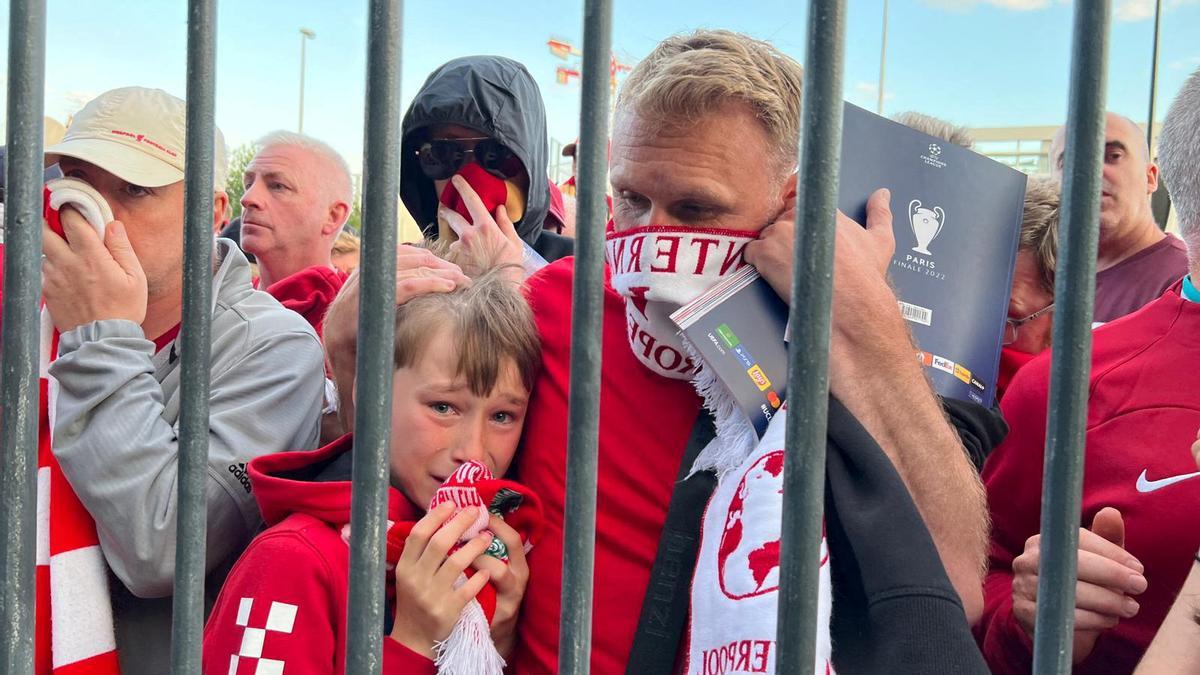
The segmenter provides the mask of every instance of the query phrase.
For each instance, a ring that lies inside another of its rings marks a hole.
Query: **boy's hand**
[[[525,555],[524,545],[519,534],[499,517],[492,515],[488,527],[507,547],[509,559],[507,563],[485,554],[478,557],[472,562],[472,566],[481,573],[488,572],[497,592],[496,609],[491,625],[493,642],[501,656],[507,658],[515,644],[517,620],[521,603],[529,577],[529,570]]]
[[[477,595],[490,578],[489,571],[483,570],[473,575],[460,587],[454,588],[455,582],[473,560],[483,553],[491,542],[492,535],[485,533],[471,540],[451,555],[446,555],[479,514],[471,509],[465,509],[453,518],[449,518],[455,507],[448,501],[429,511],[411,530],[395,570],[396,608],[391,637],[410,649],[431,659],[435,657],[434,644],[449,637],[466,604]]]

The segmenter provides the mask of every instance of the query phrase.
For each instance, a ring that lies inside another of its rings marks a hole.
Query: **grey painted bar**
[[[200,672],[203,627],[207,513],[205,500],[208,452],[213,254],[213,217],[215,106],[216,0],[189,0],[188,5],[184,222],[183,297],[179,351],[181,364],[178,463],[178,499],[172,627],[172,671],[178,675]]]
[[[363,225],[355,408],[351,556],[348,614],[347,674],[368,675],[381,673],[384,618],[385,542],[387,521],[388,457],[391,421],[396,263],[395,259],[400,158],[400,120],[401,31],[403,4],[400,0],[371,0],[369,8],[366,111],[364,143]]]
[[[45,0],[11,0],[9,18],[7,109],[7,135],[3,319],[0,403],[3,407],[0,491],[4,513],[0,543],[5,581],[0,599],[0,671],[7,673],[31,673],[34,665],[34,629],[38,413],[39,303],[41,292],[43,137],[43,114],[46,26]]]
[[[559,672],[568,675],[588,674],[591,641],[597,471],[604,266],[604,238],[606,219],[607,146],[610,111],[609,65],[612,34],[612,9],[610,0],[585,0],[582,90],[578,174],[578,225],[576,238],[568,422],[568,448],[564,526],[562,593],[559,656]]]
[[[1091,337],[1105,125],[1106,62],[1110,20],[1109,0],[1075,4],[1063,190],[1056,280],[1051,375],[1041,519],[1042,552],[1034,644],[1034,673],[1071,673],[1077,554],[1091,350]]]
[[[784,473],[785,506],[782,511],[779,603],[777,630],[777,672],[810,672],[815,664],[820,550],[823,527],[824,488],[832,279],[841,135],[843,58],[845,25],[845,0],[813,0],[809,3],[800,145],[793,276],[790,309],[789,382]]]

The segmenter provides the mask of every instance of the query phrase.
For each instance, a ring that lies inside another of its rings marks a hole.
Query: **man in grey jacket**
[[[80,110],[62,142],[46,149],[47,163],[57,162],[65,175],[90,183],[108,202],[115,218],[101,238],[73,209],[62,210],[65,239],[45,229],[44,303],[61,337],[57,356],[48,371],[59,387],[53,419],[53,452],[73,490],[94,519],[101,549],[108,567],[117,646],[123,674],[169,672],[171,598],[175,557],[179,382],[178,334],[182,307],[184,102],[162,91],[132,87],[106,92]],[[207,593],[214,598],[225,573],[261,520],[244,474],[245,462],[264,453],[315,447],[323,390],[322,354],[316,335],[303,319],[252,287],[248,263],[234,244],[217,240],[212,285],[210,426],[207,498]],[[218,131],[213,218],[216,223],[225,210],[223,141]]]

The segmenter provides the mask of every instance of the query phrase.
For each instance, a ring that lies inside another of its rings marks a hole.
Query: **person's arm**
[[[54,424],[54,453],[78,497],[95,520],[102,549],[112,570],[133,594],[143,597],[167,596],[172,592],[176,542],[178,445],[177,428],[163,419],[163,392],[153,373],[153,345],[133,322],[116,320],[88,323],[61,335],[59,356],[49,369],[59,386]],[[322,399],[322,356],[316,337],[308,329],[280,331],[252,341],[245,334],[225,349],[238,356],[211,374],[209,454],[206,496],[208,525],[206,570],[210,570],[242,545],[261,519],[244,476],[244,463],[259,455],[291,449],[311,448],[315,442]]]
[[[868,200],[866,228],[839,212],[837,216],[830,357],[830,390],[859,420],[893,461],[930,531],[948,575],[960,597],[969,620],[977,620],[982,610],[982,579],[987,538],[987,518],[983,489],[957,434],[950,425],[915,356],[916,349],[886,277],[894,246],[889,191],[879,190]],[[769,226],[745,250],[746,260],[758,269],[782,297],[790,297],[794,224],[790,210]]]
[[[1136,671],[1134,675],[1151,675],[1200,672],[1200,552],[1178,596]]]

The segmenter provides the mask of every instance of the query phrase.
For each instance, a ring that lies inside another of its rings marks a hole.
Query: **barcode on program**
[[[899,306],[903,317],[909,321],[927,326],[931,326],[932,316],[932,310],[900,301],[898,301]]]

